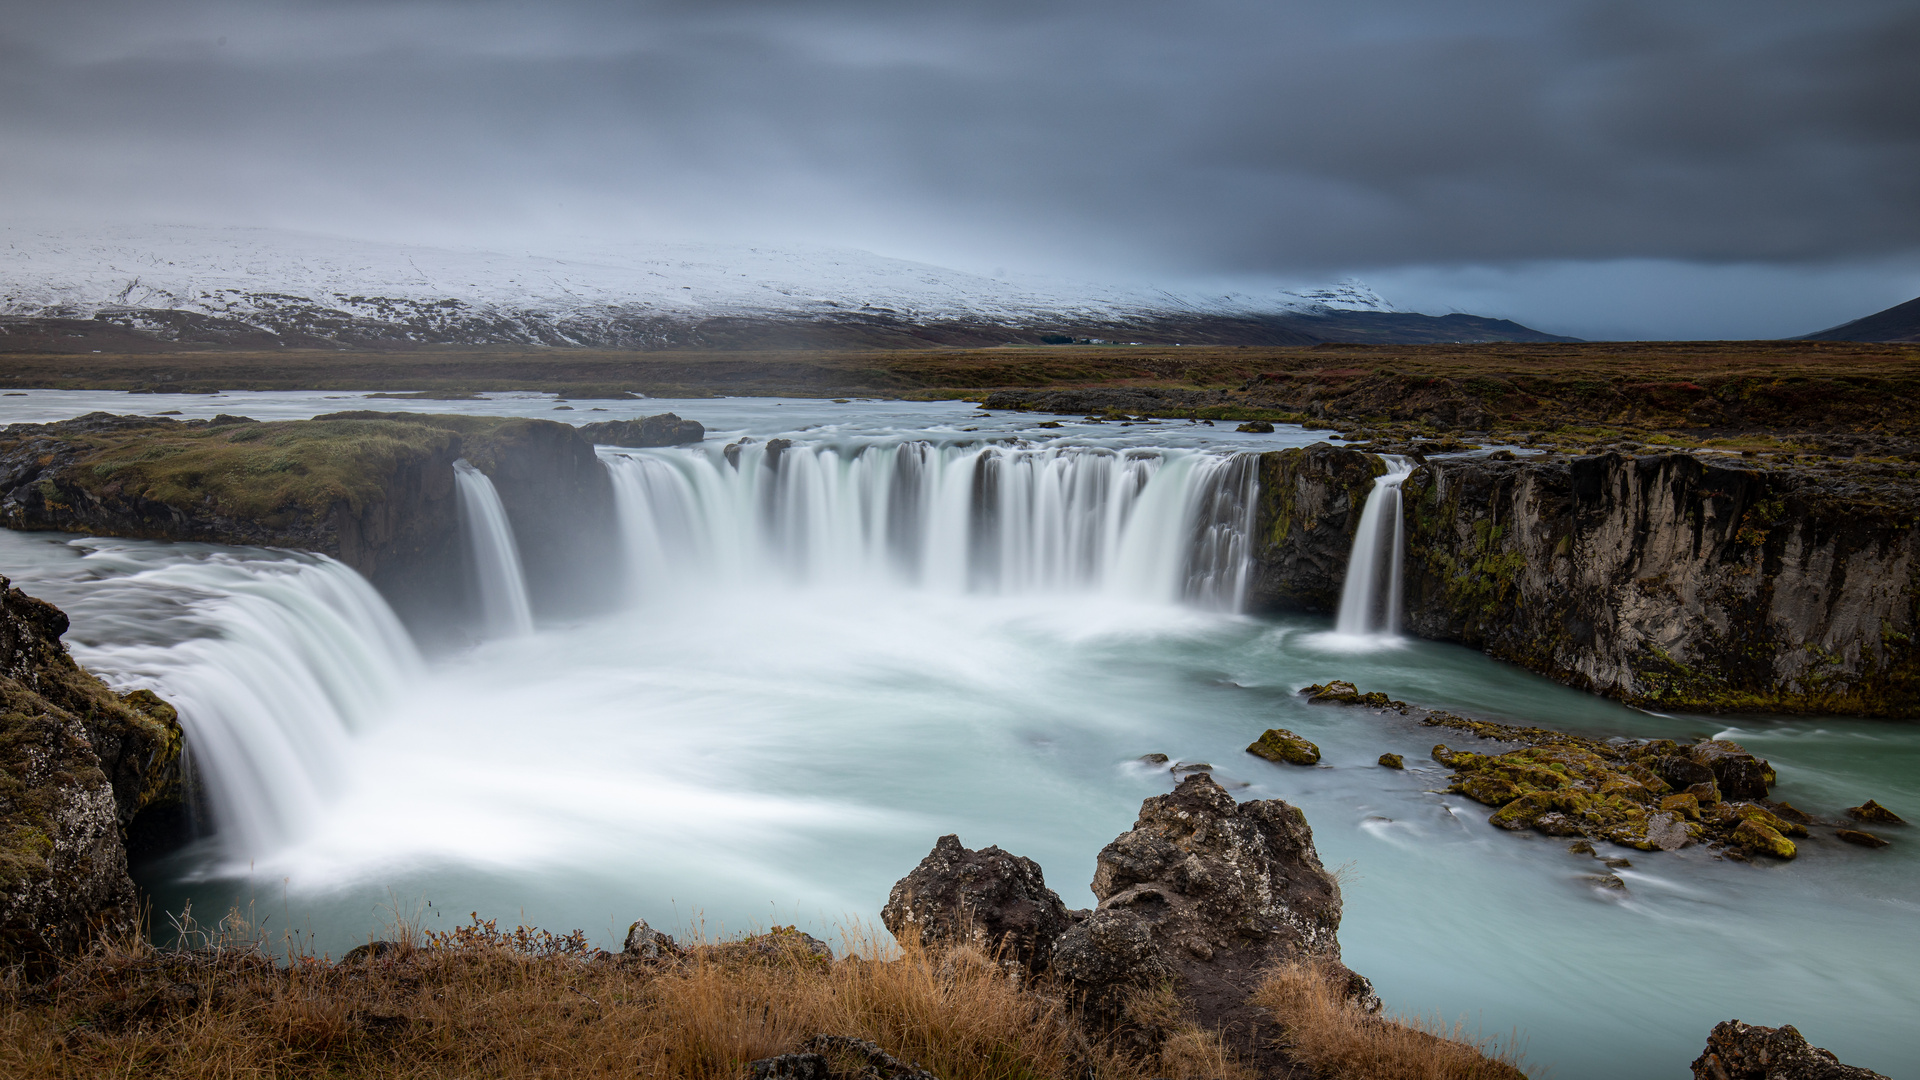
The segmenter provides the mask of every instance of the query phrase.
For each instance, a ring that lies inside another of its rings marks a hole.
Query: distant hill
[[[1920,342],[1920,297],[1912,300],[1827,330],[1807,335],[1799,340],[1877,342]]]
[[[1310,290],[1215,294],[1044,280],[1007,280],[848,250],[678,244],[608,245],[561,253],[466,250],[350,240],[274,230],[159,226],[133,229],[0,228],[0,350],[70,352],[167,350],[184,347],[409,347],[443,345],[529,345],[650,350],[1097,344],[1308,345],[1321,342],[1406,343],[1567,340],[1508,321],[1461,314],[1438,316],[1399,311],[1358,281]]]

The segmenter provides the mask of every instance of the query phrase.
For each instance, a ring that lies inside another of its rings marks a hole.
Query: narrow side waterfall
[[[516,636],[533,632],[533,623],[527,587],[516,543],[506,512],[490,479],[464,459],[454,461],[459,505],[487,635],[493,637]]]
[[[352,569],[325,557],[251,549],[197,550],[187,545],[88,540],[93,550],[77,561],[85,576],[70,596],[51,588],[86,632],[68,637],[74,658],[119,688],[150,687],[178,708],[197,776],[211,807],[223,850],[237,856],[271,851],[314,823],[343,781],[348,740],[373,722],[403,688],[417,679],[424,666],[410,638],[378,593]]]
[[[1364,507],[1352,546],[1334,631],[1342,635],[1395,635],[1399,629],[1404,548],[1404,525],[1401,492],[1402,481],[1412,472],[1411,462],[1398,456],[1382,455],[1389,471],[1377,478]]]
[[[768,583],[913,586],[955,592],[1093,592],[1134,600],[1185,601],[1236,611],[1244,601],[1257,470],[1252,456],[1193,451],[1007,446],[947,446],[911,441],[851,446],[794,446],[770,454],[764,444],[742,446],[732,458],[712,447],[691,451],[621,451],[608,455],[636,599],[648,599],[695,585]]]

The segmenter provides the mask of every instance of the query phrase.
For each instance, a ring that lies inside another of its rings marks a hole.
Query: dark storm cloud
[[[1021,252],[1065,265],[1120,266],[1192,274],[1309,273],[1337,267],[1618,259],[1801,262],[1868,259],[1920,248],[1920,14],[1910,1],[1688,3],[1389,2],[792,2],[0,4],[0,181],[15,212],[93,212],[260,221],[339,229],[415,225],[447,231],[614,228],[845,241],[892,251]]]

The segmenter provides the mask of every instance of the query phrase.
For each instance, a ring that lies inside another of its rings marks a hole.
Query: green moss
[[[1274,728],[1266,731],[1253,743],[1246,748],[1247,752],[1276,763],[1288,763],[1306,766],[1317,765],[1321,756],[1320,750],[1314,743],[1286,729]]]

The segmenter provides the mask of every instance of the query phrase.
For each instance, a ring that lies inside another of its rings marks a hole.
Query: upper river
[[[1332,618],[1250,616],[1238,610],[1252,474],[1233,453],[1310,444],[1322,435],[1289,427],[1265,436],[1188,423],[1035,425],[1045,417],[979,416],[965,404],[734,399],[570,403],[531,393],[460,402],[393,401],[314,392],[189,396],[41,391],[0,397],[0,422],[56,420],[94,410],[290,420],[350,408],[523,415],[583,422],[673,411],[708,426],[704,445],[601,453],[614,481],[625,562],[588,568],[621,594],[614,615],[542,620],[505,588],[469,644],[424,655],[374,590],[341,564],[296,552],[0,532],[0,574],[69,612],[74,656],[118,687],[149,686],[180,707],[216,820],[215,834],[138,873],[160,908],[208,919],[236,904],[338,956],[400,910],[442,930],[479,915],[588,934],[615,949],[630,920],[716,935],[793,922],[827,939],[874,922],[891,886],[945,833],[1035,858],[1069,906],[1089,906],[1094,855],[1175,779],[1141,755],[1208,763],[1239,799],[1280,797],[1305,809],[1324,863],[1341,871],[1345,962],[1372,979],[1390,1008],[1522,1040],[1529,1068],[1561,1078],[1682,1077],[1717,1020],[1792,1025],[1845,1061],[1896,1076],[1919,1074],[1920,837],[1896,828],[1877,852],[1813,838],[1792,863],[1722,861],[1700,846],[1673,853],[1622,851],[1624,890],[1600,887],[1601,864],[1551,837],[1492,829],[1487,808],[1452,794],[1428,750],[1475,740],[1370,710],[1305,706],[1297,689],[1336,677],[1425,706],[1603,737],[1733,738],[1776,766],[1778,798],[1825,817],[1871,797],[1911,817],[1920,806],[1920,726],[1854,719],[1655,715],[1574,691],[1456,645],[1333,632]],[[1269,764],[1243,748],[1272,726],[1292,728],[1323,748],[1319,768]],[[772,436],[794,440],[780,471],[755,468]],[[988,488],[968,479],[980,453],[999,455]],[[753,436],[735,469],[720,448]],[[1375,764],[1384,750],[1405,755],[1404,773]],[[481,477],[468,512],[486,524]]]

